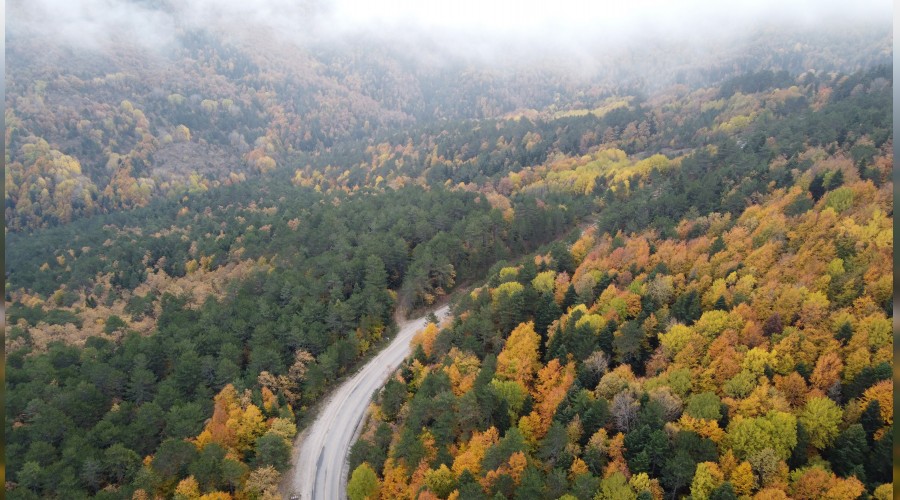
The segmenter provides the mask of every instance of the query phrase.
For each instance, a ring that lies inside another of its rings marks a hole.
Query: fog
[[[431,2],[416,0],[314,0],[310,1],[266,0],[251,2],[240,0],[15,0],[7,3],[7,36],[37,37],[80,49],[101,50],[128,41],[152,50],[168,50],[185,29],[205,28],[238,39],[262,35],[301,46],[375,38],[402,51],[448,55],[478,62],[549,60],[589,61],[593,55],[645,44],[674,43],[699,47],[723,44],[766,25],[801,29],[818,28],[836,30],[860,23],[891,23],[892,7],[890,0],[809,0],[791,1],[767,0],[736,2],[709,0],[666,1],[662,0],[598,1],[568,0],[462,0]]]

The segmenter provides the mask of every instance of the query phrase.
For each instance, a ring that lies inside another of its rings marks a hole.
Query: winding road
[[[415,333],[425,327],[427,323],[424,316],[418,319],[401,322],[399,332],[389,345],[352,377],[335,389],[315,420],[300,436],[294,450],[294,465],[284,486],[289,498],[295,495],[304,500],[330,500],[346,498],[346,484],[348,476],[347,458],[351,445],[360,432],[365,414],[375,391],[381,388],[389,376],[404,360],[410,352],[410,343]],[[444,306],[434,311],[440,322],[449,315],[449,306]]]

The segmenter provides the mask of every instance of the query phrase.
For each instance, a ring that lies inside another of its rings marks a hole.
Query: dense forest
[[[602,142],[620,141],[627,152],[652,150],[652,135],[676,148],[692,147],[693,134],[712,124],[723,112],[737,119],[719,124],[731,129],[761,110],[742,102],[718,102],[723,98],[781,88],[784,103],[766,109],[783,114],[803,105],[790,76],[816,69],[803,83],[819,88],[837,72],[849,73],[891,61],[890,28],[879,24],[824,35],[813,29],[757,30],[734,46],[706,47],[702,58],[684,48],[648,46],[623,55],[599,54],[597,77],[575,77],[571,71],[501,65],[483,70],[451,58],[439,66],[424,64],[390,44],[364,38],[337,48],[324,43],[301,47],[281,41],[255,38],[250,41],[211,29],[182,28],[173,47],[161,52],[122,40],[103,53],[73,49],[11,23],[7,55],[5,213],[7,230],[24,231],[63,224],[82,218],[145,206],[157,198],[178,199],[181,195],[267,176],[281,166],[313,174],[329,160],[340,173],[361,160],[330,152],[356,148],[357,158],[371,143],[407,146],[395,134],[406,135],[423,156],[409,167],[427,167],[424,160],[437,146],[442,161],[435,176],[447,162],[477,155],[476,168],[505,156],[522,167],[538,163],[540,153],[522,152],[520,144],[482,146],[481,141],[462,150],[461,136],[472,137],[473,120],[501,120],[513,117],[544,118],[538,125],[501,132],[507,142],[531,131],[528,142],[555,141],[563,152],[585,151]],[[641,106],[652,91],[656,105]],[[11,18],[21,15],[22,6],[12,6]],[[589,119],[614,112],[600,124]],[[549,118],[574,118],[560,125]],[[683,134],[673,134],[672,127],[683,127]]]
[[[275,499],[291,460],[291,445],[329,390],[373,356],[397,331],[397,317],[453,300],[454,320],[419,332],[413,354],[374,398],[364,432],[350,453],[350,498],[857,498],[890,499],[892,432],[892,80],[890,29],[880,25],[829,36],[809,30],[754,32],[735,47],[717,47],[702,56],[676,46],[664,62],[656,45],[598,57],[599,75],[503,65],[486,69],[457,58],[432,66],[377,40],[298,46],[274,39],[229,37],[212,29],[180,29],[176,44],[161,51],[124,43],[100,52],[63,46],[14,24],[8,35],[6,112],[5,425],[7,498]],[[134,2],[163,9],[168,2]]]
[[[877,150],[869,141],[889,128],[884,108],[867,108],[882,119],[853,121],[845,113],[866,115],[867,104],[851,99],[756,128],[760,143],[724,144],[691,155],[664,175],[657,169],[628,178],[634,189],[611,193],[596,222],[567,246],[558,245],[517,265],[498,263],[486,283],[457,299],[451,324],[429,326],[414,340],[414,353],[377,396],[366,429],[351,451],[350,498],[555,498],[578,499],[671,498],[687,495],[695,499],[756,498],[892,498],[893,381],[892,186],[889,167],[867,175],[874,158],[862,159],[862,152]],[[800,152],[791,132],[808,126]],[[833,127],[838,124],[862,125],[853,132]]]

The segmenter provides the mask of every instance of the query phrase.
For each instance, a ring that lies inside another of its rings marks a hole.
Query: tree
[[[825,179],[825,172],[821,172],[814,177],[809,186],[809,191],[812,196],[814,201],[819,201],[822,197],[826,191],[824,183]]]
[[[152,463],[153,469],[165,478],[170,478],[181,477],[186,475],[188,465],[195,460],[198,454],[195,446],[189,442],[179,439],[169,438],[162,442],[153,458]]]
[[[373,469],[368,464],[364,462],[357,467],[353,472],[349,481],[347,488],[348,497],[352,500],[360,500],[377,498],[377,494],[379,489],[380,484],[377,476]]]
[[[523,418],[525,422],[523,428],[523,421],[519,423],[530,442],[535,442],[544,436],[551,423],[557,408],[565,397],[574,380],[574,363],[568,363],[565,367],[561,367],[558,359],[552,359],[547,365],[539,370],[533,395],[535,403],[535,408],[530,414]]]
[[[391,378],[386,384],[381,394],[381,406],[386,418],[391,422],[395,419],[406,399],[407,395],[406,385],[395,378]]]
[[[829,352],[820,357],[817,362],[811,376],[810,381],[813,385],[823,391],[827,391],[836,383],[840,380],[840,376],[844,367],[840,357],[834,352]]]
[[[710,462],[702,462],[697,465],[694,477],[690,489],[692,499],[701,500],[707,500],[710,498],[712,491],[719,487],[723,481],[724,477],[717,464]]]
[[[689,485],[694,476],[696,467],[696,462],[692,459],[687,451],[683,449],[677,449],[671,457],[666,460],[662,470],[662,482],[672,493],[674,497],[677,492]]]
[[[503,332],[509,331],[521,322],[525,306],[523,298],[524,287],[517,282],[506,282],[491,291],[492,301],[492,309],[496,323]]]
[[[116,315],[110,315],[107,319],[104,326],[104,333],[109,335],[123,328],[127,327],[127,323],[118,316]]]
[[[561,308],[563,311],[567,311],[578,302],[578,295],[573,285],[569,284],[568,288],[567,288],[562,301]]]
[[[747,460],[750,464],[757,480],[757,483],[763,487],[772,486],[776,481],[782,465],[779,461],[779,457],[773,449],[768,447],[760,450],[749,456]]]
[[[570,275],[575,271],[576,265],[575,261],[570,252],[560,243],[555,243],[551,249],[551,255],[556,267],[556,271],[569,273]]]
[[[717,421],[721,418],[721,400],[715,393],[709,392],[703,392],[705,393],[695,394],[688,399],[688,403],[685,412],[692,417]]]
[[[749,462],[744,461],[739,464],[738,465],[731,474],[729,481],[733,484],[736,495],[749,495],[752,491],[755,484],[755,480],[752,467]]]
[[[199,403],[195,402],[189,402],[181,405],[173,406],[166,415],[166,420],[164,434],[170,437],[177,438],[188,438],[196,435],[202,430],[203,422],[207,415],[204,415],[203,410]]]
[[[534,322],[536,331],[541,335],[542,341],[540,345],[541,351],[543,351],[549,325],[559,318],[562,312],[553,297],[552,292],[545,292],[540,295],[536,309]]]
[[[137,454],[120,443],[115,443],[104,452],[103,461],[105,473],[110,482],[114,484],[123,484],[131,481],[140,466],[140,458]]]
[[[787,462],[788,466],[792,469],[800,468],[808,463],[808,455],[810,443],[809,434],[807,431],[805,426],[798,420],[797,425],[797,442]]]
[[[245,486],[246,491],[257,498],[263,499],[272,498],[278,498],[278,487],[281,476],[279,472],[272,467],[267,467],[253,470],[248,477]]]
[[[875,433],[883,427],[884,423],[881,417],[880,408],[880,404],[877,400],[873,400],[868,404],[860,417],[859,423],[860,423],[865,431],[867,440],[871,444],[874,440]]]
[[[270,431],[257,439],[255,445],[255,452],[253,462],[254,468],[263,468],[267,466],[272,466],[281,473],[289,467],[291,450],[290,443],[280,436]]]
[[[437,470],[429,470],[425,476],[425,483],[429,490],[433,492],[441,498],[447,498],[456,487],[456,479],[453,473],[445,464],[441,464]]]
[[[692,324],[700,318],[702,313],[700,297],[694,289],[687,293],[680,295],[676,300],[672,307],[672,313],[674,317],[688,325]]]
[[[601,481],[599,489],[594,497],[595,500],[636,500],[637,495],[629,485],[625,476],[620,472],[616,472]]]
[[[729,310],[726,298],[722,295],[720,295],[714,304],[712,309],[723,311],[727,311]]]
[[[196,480],[200,486],[201,490],[206,491],[216,490],[223,485],[222,474],[222,465],[226,455],[226,450],[220,445],[216,443],[210,443],[201,450],[197,459],[189,465],[188,471]]]
[[[18,481],[21,486],[30,490],[35,493],[39,493],[45,488],[43,488],[46,478],[45,470],[37,462],[27,461],[22,467],[18,473]]]
[[[709,496],[709,500],[737,500],[737,496],[733,487],[731,483],[726,481],[710,492]]]
[[[784,329],[781,316],[776,312],[775,312],[766,320],[763,326],[763,333],[770,337],[782,333]]]
[[[796,429],[797,419],[793,415],[775,410],[771,410],[765,416],[753,418],[737,418],[729,424],[726,441],[734,451],[738,458],[745,459],[766,448],[771,448],[780,459],[787,459],[797,442]]]
[[[631,430],[637,420],[638,413],[640,409],[640,404],[635,398],[631,391],[625,390],[617,394],[613,399],[610,409],[611,414],[616,425],[616,428],[625,433]]]
[[[515,492],[515,498],[518,500],[524,500],[538,498],[546,498],[545,482],[539,469],[530,464],[524,471],[518,486]]]
[[[531,322],[521,324],[512,331],[505,344],[503,349],[497,357],[497,375],[506,380],[517,381],[527,388],[532,386],[534,375],[540,364],[538,360],[538,349],[540,338],[534,329],[534,324]]]
[[[840,407],[831,400],[824,397],[811,398],[797,418],[807,431],[811,445],[821,450],[828,446],[839,433],[839,426],[843,413]]]
[[[547,433],[541,443],[537,456],[540,460],[553,466],[557,466],[557,461],[561,453],[565,448],[568,443],[568,438],[565,427],[559,421],[554,421],[549,428]]]
[[[837,436],[832,445],[827,451],[827,456],[835,473],[843,477],[847,477],[851,474],[863,471],[863,467],[868,457],[869,449],[866,439],[866,433],[861,424],[853,424]]]
[[[873,401],[878,401],[882,420],[887,425],[891,425],[893,421],[893,382],[890,380],[884,380],[877,383],[864,391],[862,400],[864,405],[869,406]]]
[[[613,345],[616,361],[623,364],[629,364],[635,372],[643,374],[643,363],[647,348],[647,343],[645,333],[637,321],[628,321],[622,325],[618,333],[614,338]]]
[[[195,500],[200,498],[200,489],[197,481],[193,476],[189,476],[179,482],[175,490],[173,498],[176,500]]]
[[[139,352],[134,359],[134,365],[131,371],[131,376],[128,385],[128,395],[130,400],[137,404],[140,404],[153,398],[154,388],[157,382],[157,377],[147,367],[148,362],[145,354]]]

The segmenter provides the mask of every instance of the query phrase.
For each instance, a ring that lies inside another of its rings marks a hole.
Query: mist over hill
[[[413,339],[414,350],[370,403],[366,427],[349,452],[351,498],[815,498],[891,498],[893,254],[892,31],[889,3],[641,1],[618,5],[575,1],[331,1],[17,0],[6,7],[6,493],[10,499],[65,498],[272,499],[290,495],[291,442],[316,415],[317,405],[397,334],[397,318],[451,303],[453,322],[428,326]]]
[[[879,20],[877,2],[844,13],[836,4],[777,10],[773,4],[733,12],[701,2],[675,14],[669,8],[603,12],[580,4],[557,10],[541,25],[530,15],[517,24],[498,11],[452,22],[431,12],[368,8],[369,18],[341,3],[236,3],[118,2],[94,0],[59,4],[47,1],[11,3],[7,35],[7,228],[14,231],[62,223],[85,216],[142,206],[157,197],[236,182],[298,163],[298,153],[317,154],[346,141],[371,140],[390,131],[448,121],[500,118],[524,112],[555,113],[599,108],[610,96],[655,96],[670,89],[708,87],[734,76],[764,70],[789,74],[847,72],[891,62],[890,25]]]

